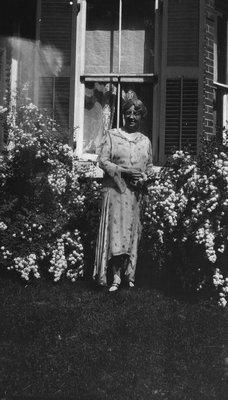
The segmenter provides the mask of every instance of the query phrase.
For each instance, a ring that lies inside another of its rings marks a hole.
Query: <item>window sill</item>
[[[80,154],[78,158],[80,160],[78,161],[86,162],[84,161],[93,162],[97,162],[98,156],[99,155],[95,154],[83,153],[84,154]]]
[[[96,155],[96,159],[92,160],[91,158],[81,157],[80,158],[76,160],[75,164],[78,164],[79,168],[79,170],[82,170],[84,166],[85,168],[84,176],[85,178],[98,179],[102,179],[104,174],[103,170],[98,166],[97,160],[97,156]]]

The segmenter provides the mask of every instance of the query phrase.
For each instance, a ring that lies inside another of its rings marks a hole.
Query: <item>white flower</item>
[[[0,230],[4,231],[5,230],[7,229],[7,225],[3,222],[0,222]]]
[[[0,114],[2,114],[6,112],[7,110],[7,108],[2,106],[0,106]]]
[[[223,297],[222,296],[219,300],[218,304],[223,307],[225,307],[227,303],[227,300]]]

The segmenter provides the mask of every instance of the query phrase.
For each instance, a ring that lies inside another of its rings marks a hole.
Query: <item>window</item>
[[[216,130],[218,135],[222,138],[222,132],[224,129],[228,129],[228,68],[228,17],[222,13],[218,13],[216,21],[214,52],[214,73],[215,95],[215,111],[214,115]]]
[[[153,88],[154,74],[154,0],[142,0],[136,3],[129,0],[80,0],[80,10],[77,17],[76,70],[75,88],[74,125],[77,129],[77,154],[81,157],[87,159],[95,159],[101,138],[106,130],[115,127],[122,126],[121,113],[121,104],[126,99],[136,96],[144,102],[148,110],[148,114],[142,125],[142,131],[148,135],[152,134],[152,126]]]

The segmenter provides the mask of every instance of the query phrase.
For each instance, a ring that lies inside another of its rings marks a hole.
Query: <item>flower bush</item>
[[[168,278],[167,270],[170,269],[171,274],[182,289],[194,291],[207,290],[210,295],[216,295],[217,289],[220,304],[225,305],[227,301],[228,289],[227,269],[228,219],[228,149],[227,143],[209,145],[205,143],[198,159],[195,159],[189,152],[177,151],[171,156],[167,164],[162,170],[160,176],[154,176],[148,188],[148,193],[144,202],[142,247],[144,252],[150,253],[152,259],[158,266],[163,275],[164,279]]]
[[[0,166],[0,263],[2,271],[10,271],[27,281],[45,276],[49,276],[56,282],[65,277],[73,281],[86,274],[91,277],[100,212],[101,184],[96,180],[87,178],[93,173],[93,165],[84,164],[75,158],[72,149],[67,144],[68,138],[60,128],[45,112],[38,109],[29,99],[19,100],[15,109],[8,109],[5,105],[0,110],[8,135],[8,143],[4,158]],[[183,291],[203,292],[217,299],[222,306],[226,306],[228,294],[228,168],[228,143],[225,139],[222,144],[203,142],[201,152],[198,158],[185,151],[177,151],[169,159],[167,164],[158,175],[153,175],[147,183],[143,202],[142,215],[143,229],[141,243],[141,251],[149,262],[149,267],[154,269],[157,265],[156,273],[164,280],[173,279]]]
[[[8,134],[8,143],[4,159],[0,166],[0,261],[1,269],[17,273],[26,281],[48,275],[57,281],[64,276],[74,282],[78,277],[82,276],[85,270],[85,259],[84,248],[91,247],[93,250],[96,234],[96,227],[95,218],[98,222],[99,194],[99,183],[84,179],[85,173],[89,174],[88,167],[80,164],[74,157],[72,149],[67,144],[68,138],[56,123],[45,112],[40,110],[27,99],[18,96],[16,109],[3,108]],[[98,211],[94,217],[94,209]],[[94,207],[90,207],[93,201]]]

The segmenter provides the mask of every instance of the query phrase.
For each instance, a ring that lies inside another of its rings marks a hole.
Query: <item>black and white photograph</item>
[[[0,400],[228,400],[228,0],[0,0]]]

